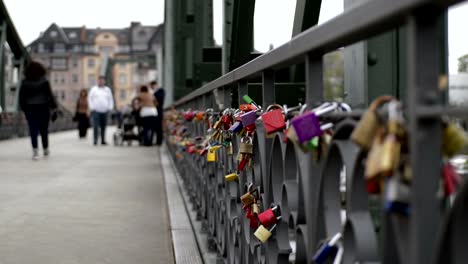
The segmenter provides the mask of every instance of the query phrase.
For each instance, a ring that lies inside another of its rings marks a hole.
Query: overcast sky
[[[32,41],[53,22],[61,26],[77,26],[117,28],[129,26],[131,21],[139,21],[147,25],[154,25],[164,22],[164,0],[39,0],[3,0],[7,7],[19,33],[24,43],[28,44]],[[255,49],[266,52],[271,44],[277,47],[290,39],[291,35],[295,4],[296,0],[256,0],[255,29]],[[449,14],[449,60],[450,72],[457,72],[457,58],[468,53],[468,40],[465,27],[468,23],[468,4],[464,4],[452,9]],[[322,5],[320,24],[342,12],[343,10],[342,0],[324,0]],[[222,0],[214,0],[215,41],[220,44],[222,37]]]

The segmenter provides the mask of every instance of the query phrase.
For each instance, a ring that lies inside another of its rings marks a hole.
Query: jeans
[[[158,115],[156,118],[156,126],[155,130],[157,139],[156,144],[157,145],[161,145],[163,140],[163,115],[162,108],[160,111],[158,108]]]
[[[102,144],[106,143],[105,136],[105,132],[107,124],[107,119],[108,113],[101,113],[93,111],[92,114],[93,127],[94,135],[94,144],[98,143],[99,132],[100,132],[101,138],[101,144]]]
[[[142,134],[143,140],[143,145],[147,146],[151,146],[153,143],[153,138],[155,130],[156,124],[156,116],[149,116],[145,117],[142,117],[142,122],[143,130]]]
[[[33,149],[38,149],[38,139],[39,133],[41,136],[43,149],[48,149],[48,130],[50,115],[50,110],[46,107],[40,107],[42,108],[32,109],[26,110],[25,113],[29,128],[31,142]]]

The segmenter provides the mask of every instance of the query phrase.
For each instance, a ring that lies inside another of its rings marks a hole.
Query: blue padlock
[[[328,242],[321,246],[319,250],[317,252],[313,257],[313,261],[318,264],[324,264],[329,258],[333,257],[337,254],[338,250],[338,245],[337,245],[342,236],[341,233],[338,233],[332,237]]]
[[[243,129],[243,125],[242,122],[238,121],[234,123],[229,129],[230,132],[234,133],[238,133]]]
[[[386,212],[393,213],[397,213],[401,215],[408,216],[410,213],[411,209],[409,205],[410,195],[410,187],[400,181],[401,174],[398,174],[393,177],[387,180],[385,193],[385,197],[384,208]]]

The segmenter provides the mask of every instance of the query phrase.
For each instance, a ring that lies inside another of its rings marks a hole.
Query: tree
[[[463,56],[459,58],[458,59],[458,71],[459,73],[464,72],[468,72],[468,54]]]

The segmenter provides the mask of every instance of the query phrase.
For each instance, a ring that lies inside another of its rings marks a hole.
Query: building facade
[[[128,28],[118,29],[109,29],[78,27],[60,27],[54,23],[50,26],[32,43],[28,47],[33,59],[42,63],[48,68],[49,76],[53,91],[57,98],[67,109],[74,111],[79,92],[83,89],[88,89],[96,84],[99,76],[106,76],[109,81],[108,85],[113,91],[117,109],[129,104],[138,86],[158,78],[157,54],[161,54],[162,47],[163,25],[153,26],[146,26],[133,21]]]

